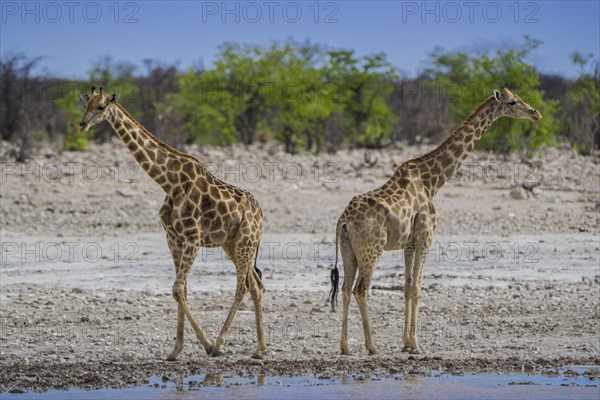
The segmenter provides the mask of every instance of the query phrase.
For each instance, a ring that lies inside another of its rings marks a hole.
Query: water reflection
[[[336,378],[324,375],[310,375],[291,377],[282,376],[256,375],[234,376],[221,374],[154,376],[149,379],[150,385],[136,388],[120,389],[49,391],[45,393],[27,393],[23,395],[2,393],[2,400],[23,399],[110,399],[114,398],[176,400],[234,398],[239,400],[281,398],[315,399],[336,397],[344,399],[405,397],[414,398],[487,398],[491,399],[512,398],[588,398],[597,400],[600,390],[598,366],[574,366],[551,375],[529,374],[466,374],[462,376],[443,375],[421,376],[394,374],[379,375],[363,374],[351,374]]]
[[[205,386],[220,386],[224,384],[225,382],[223,375],[219,374],[206,374],[202,382]]]

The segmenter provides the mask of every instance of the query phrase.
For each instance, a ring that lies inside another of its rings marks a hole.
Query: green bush
[[[87,135],[83,133],[79,133],[77,129],[77,122],[81,119],[83,112],[82,108],[78,106],[79,98],[75,98],[75,93],[71,92],[70,93],[56,101],[62,111],[63,117],[66,122],[66,131],[63,143],[64,150],[71,151],[85,151],[88,147]]]
[[[447,52],[437,49],[431,56],[431,67],[428,71],[431,77],[439,86],[440,92],[450,97],[450,111],[456,123],[460,124],[481,103],[492,94],[493,89],[509,88],[512,92],[519,95],[526,102],[540,111],[544,117],[536,125],[524,121],[504,118],[496,122],[482,138],[475,148],[505,153],[518,150],[528,153],[539,147],[555,145],[557,135],[557,127],[555,116],[558,105],[556,100],[544,99],[544,93],[539,88],[540,81],[538,71],[525,61],[528,55],[542,43],[525,37],[525,42],[521,49],[498,50],[490,54],[482,53],[469,54],[462,52]]]

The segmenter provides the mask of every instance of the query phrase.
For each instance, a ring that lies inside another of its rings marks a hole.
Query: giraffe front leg
[[[169,218],[171,210],[171,205],[167,196],[160,213],[162,222],[166,229],[167,241],[175,267],[176,275],[181,263],[182,247],[181,243],[177,239],[175,234],[166,227],[169,225]],[[177,317],[177,325],[175,345],[173,349],[167,358],[167,361],[176,361],[183,348],[185,315],[183,307],[178,304]],[[184,287],[185,296],[187,302],[187,282]]]
[[[177,321],[177,329],[175,346],[167,358],[167,361],[176,361],[179,355],[183,349],[184,336],[184,332],[185,312],[182,306],[178,302]],[[187,282],[184,288],[184,292],[186,301],[187,303]]]
[[[411,354],[417,354],[421,352],[417,337],[419,303],[422,289],[422,278],[423,270],[432,241],[433,232],[436,223],[435,214],[419,214],[415,220],[415,231],[416,245],[413,266],[411,276],[411,283],[409,287],[409,298],[412,300],[410,305],[411,309],[410,314],[411,320],[409,325],[408,344]]]
[[[405,305],[404,311],[405,313],[405,320],[403,330],[403,341],[404,345],[401,352],[408,352],[412,351],[410,336],[412,320],[412,305],[411,288],[413,280],[412,278],[414,259],[414,249],[407,248],[404,253],[405,265],[404,299]]]
[[[195,242],[191,241],[182,245],[182,253],[181,260],[173,287],[173,297],[177,302],[179,307],[181,307],[191,326],[195,333],[197,338],[201,343],[208,354],[211,354],[213,350],[213,343],[207,338],[206,334],[192,312],[187,302],[186,289],[186,284],[189,273],[195,259],[199,247]]]
[[[405,309],[405,320],[403,330],[403,341],[404,345],[401,351],[404,352],[411,352],[412,348],[410,344],[410,332],[411,332],[410,328],[412,321],[412,300],[410,294],[410,290],[405,283],[404,295]]]
[[[416,333],[417,329],[418,317],[418,305],[420,297],[421,288],[414,284],[410,289],[409,296],[409,302],[410,312],[408,313],[410,318],[408,328],[407,343],[405,347],[410,354],[418,354],[422,352],[419,346]]]
[[[410,312],[411,321],[409,327],[408,341],[411,354],[419,354],[421,351],[417,338],[419,304],[422,288],[422,274],[426,255],[429,248],[427,245],[427,250],[425,250],[416,258],[413,273],[413,284],[409,287],[410,292],[409,294],[411,311]]]
[[[185,316],[186,316],[195,333],[197,338],[203,346],[207,353],[211,354],[213,350],[213,345],[211,341],[207,338],[206,334],[192,312],[185,298],[184,284],[176,280],[173,287],[173,296],[177,302],[179,307],[181,307]]]

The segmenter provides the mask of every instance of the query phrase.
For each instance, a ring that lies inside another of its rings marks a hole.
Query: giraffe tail
[[[337,267],[338,261],[338,254],[339,232],[339,225],[336,229],[335,252],[336,252],[335,263],[330,272],[331,288],[329,298],[331,306],[331,311],[335,312],[337,301],[338,290],[339,282],[339,271]]]
[[[258,285],[260,290],[264,292],[265,288],[262,282],[262,274],[261,270],[257,267],[257,260],[260,248],[258,247],[257,247],[255,255],[254,266],[253,272],[255,280]]]

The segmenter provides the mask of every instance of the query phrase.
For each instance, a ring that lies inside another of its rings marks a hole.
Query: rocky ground
[[[263,271],[266,288],[264,305],[269,351],[262,362],[249,359],[256,343],[251,299],[247,298],[235,320],[224,357],[212,359],[206,355],[187,326],[185,348],[178,362],[164,362],[173,345],[177,307],[171,296],[172,264],[157,216],[163,197],[162,190],[139,169],[121,142],[94,145],[86,153],[59,152],[43,147],[29,163],[20,164],[10,161],[10,145],[2,143],[0,209],[2,236],[0,367],[0,391],[117,387],[147,384],[150,375],[162,376],[168,382],[189,374],[254,375],[262,374],[336,376],[367,373],[428,375],[441,372],[530,371],[552,375],[572,365],[600,365],[600,250],[598,217],[600,210],[600,154],[584,157],[568,149],[547,149],[528,159],[475,152],[464,164],[460,176],[443,188],[435,199],[440,221],[425,273],[418,331],[424,354],[410,355],[400,352],[403,317],[403,264],[401,252],[386,252],[376,273],[368,302],[372,329],[381,354],[369,357],[365,351],[358,310],[353,303],[350,318],[350,357],[339,356],[340,313],[330,313],[326,298],[329,290],[328,271],[333,259],[334,222],[353,195],[381,186],[400,162],[428,151],[431,147],[396,147],[380,151],[347,150],[334,155],[287,155],[277,146],[270,144],[224,148],[192,146],[185,150],[204,160],[217,176],[253,192],[263,208],[266,223],[259,265]],[[235,277],[233,268],[219,251],[207,250],[199,256],[189,283],[191,306],[211,338],[215,338],[232,301]],[[591,373],[591,384],[597,384],[598,373]]]

